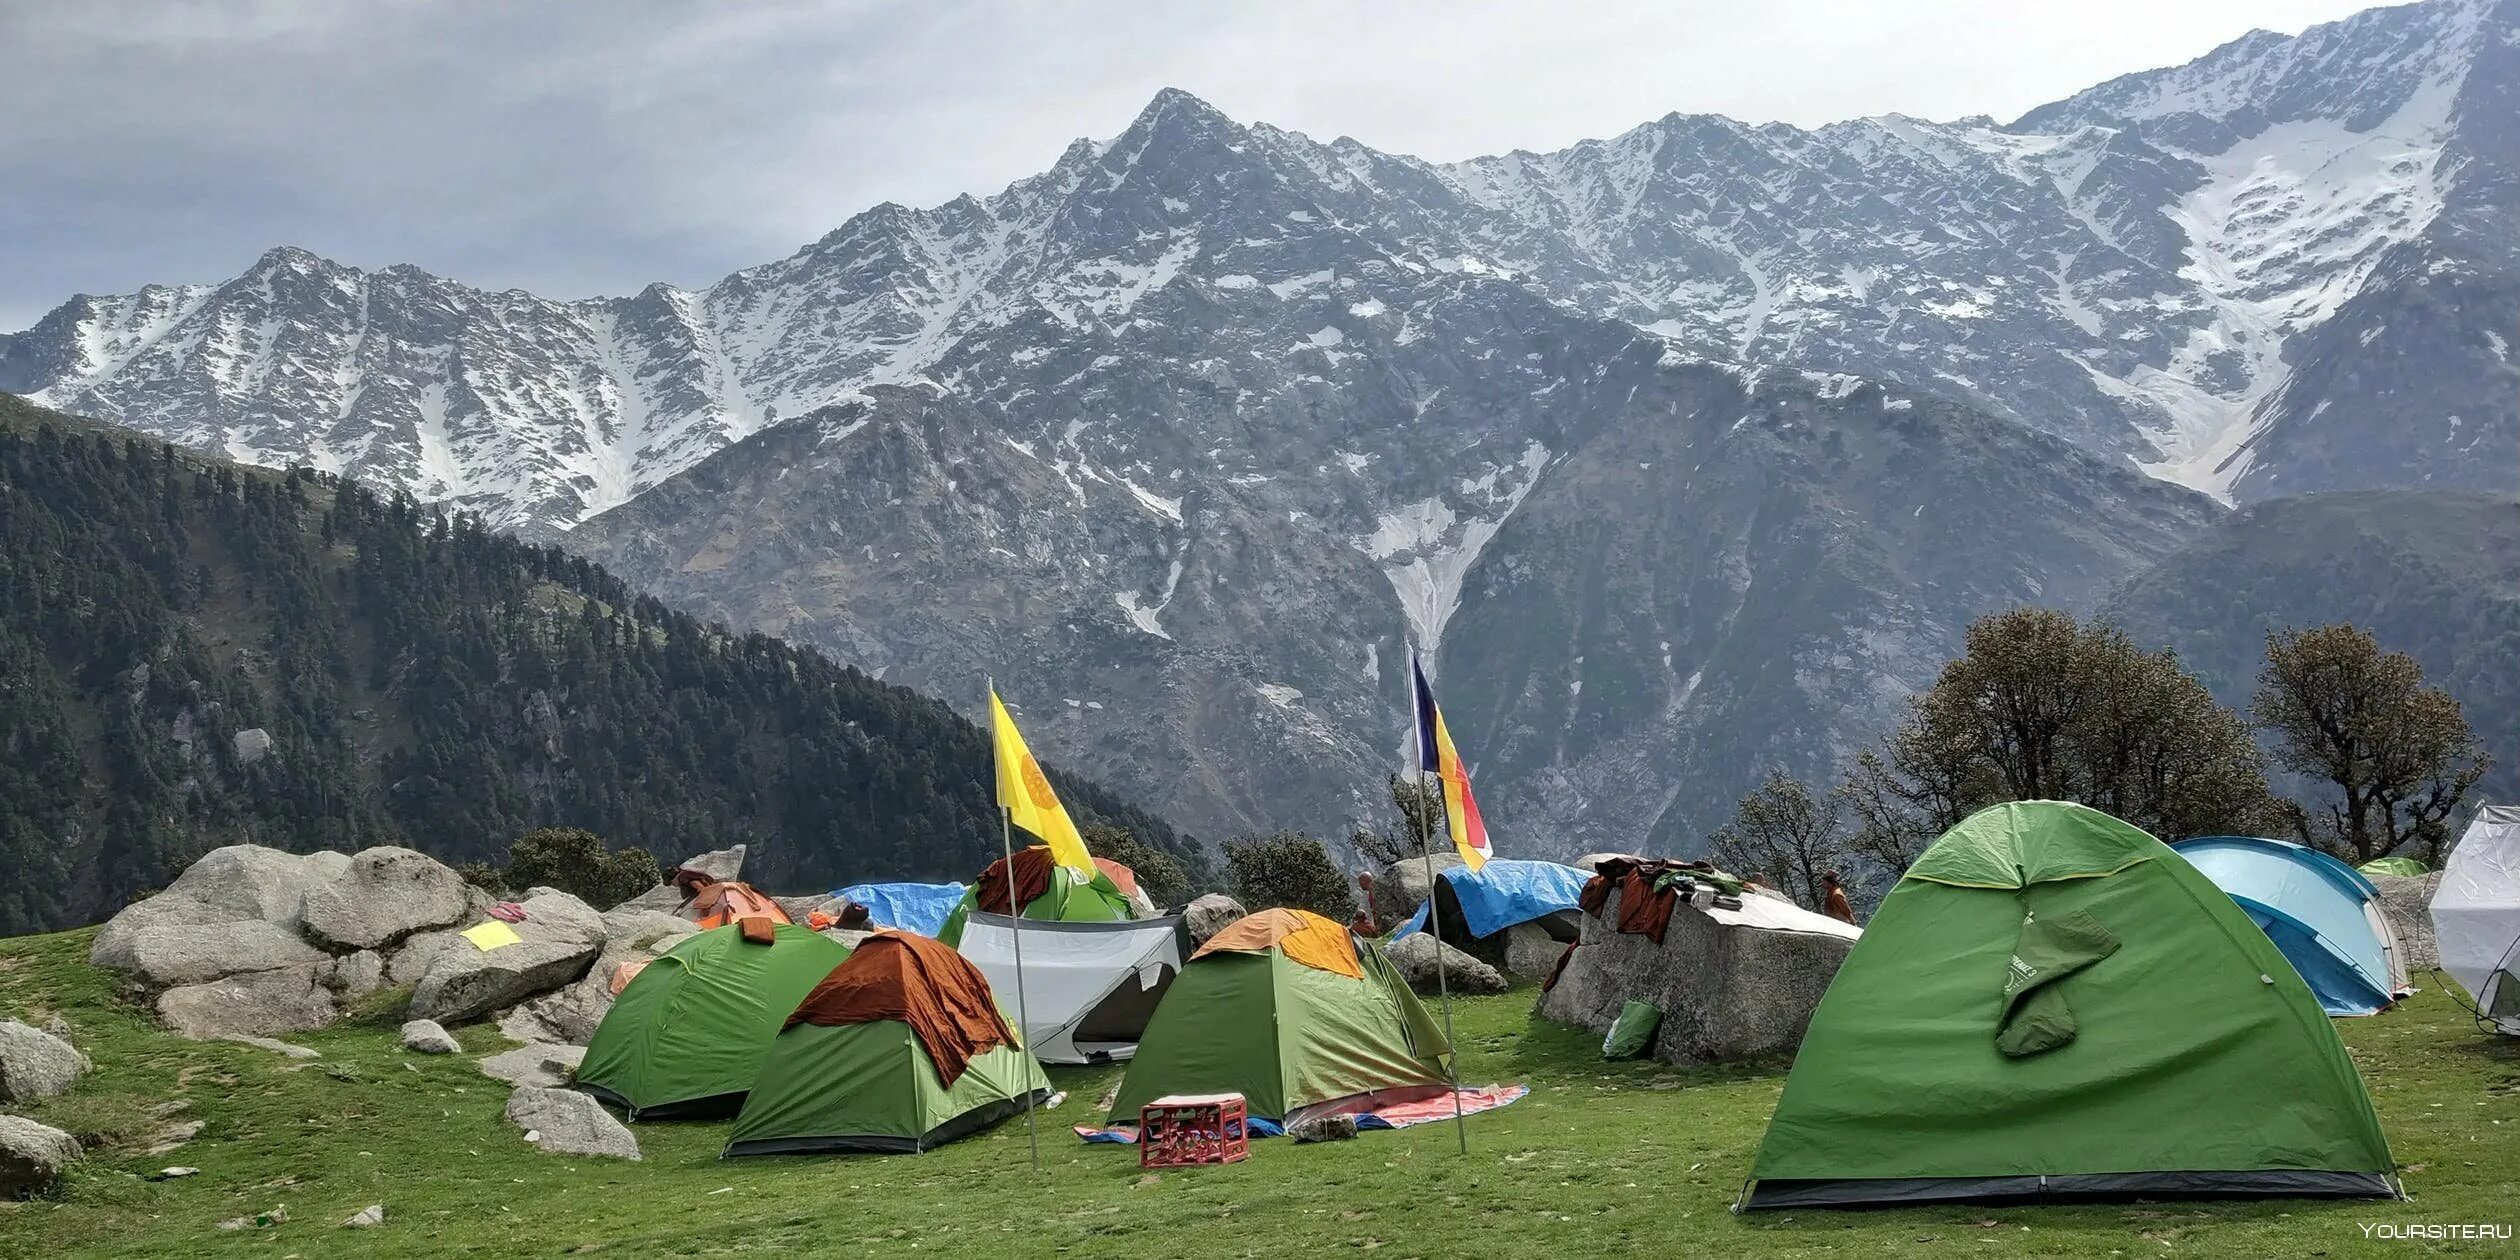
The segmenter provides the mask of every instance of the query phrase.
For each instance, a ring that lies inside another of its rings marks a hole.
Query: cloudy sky
[[[482,286],[520,286],[557,297],[629,292],[655,279],[692,285],[788,252],[880,200],[930,204],[1043,169],[1072,138],[1113,136],[1164,85],[1189,89],[1232,115],[1442,160],[1610,134],[1673,110],[1811,125],[1873,113],[2005,117],[2117,74],[2184,61],[2257,26],[2289,32],[2366,7],[2357,0],[2112,0],[2107,5],[2016,0],[1231,0],[825,0],[518,2],[486,0],[0,0],[0,287],[0,331],[23,328],[68,294],[230,277],[271,244],[292,243],[370,269],[404,261]]]

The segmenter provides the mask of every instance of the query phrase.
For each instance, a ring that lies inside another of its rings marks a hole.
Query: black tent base
[[[574,1087],[603,1103],[623,1111],[631,1122],[678,1120],[715,1120],[731,1118],[740,1113],[747,1094],[744,1090],[707,1097],[670,1102],[644,1107],[637,1106],[628,1098],[605,1086],[578,1081]]]
[[[1998,1203],[2285,1197],[2397,1197],[2398,1189],[2384,1173],[2290,1170],[2121,1173],[1960,1178],[1770,1179],[1758,1181],[1742,1203],[1741,1210],[1824,1207],[1897,1207],[1959,1202]]]
[[[880,1134],[841,1134],[755,1139],[730,1143],[721,1153],[721,1158],[791,1154],[886,1154],[921,1153],[984,1129],[1023,1111],[1027,1101],[1020,1096],[993,1102],[953,1117],[926,1133],[915,1136]],[[1034,1107],[1045,1105],[1050,1092],[1038,1089],[1031,1094]]]

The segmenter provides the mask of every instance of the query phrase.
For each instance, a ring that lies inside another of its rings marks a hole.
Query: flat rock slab
[[[518,942],[484,951],[459,938],[441,945],[414,988],[409,1014],[446,1023],[470,1020],[568,984],[582,977],[608,940],[604,919],[578,899],[565,893],[547,892],[520,903],[526,919],[512,926]]]
[[[310,966],[229,976],[211,982],[169,989],[157,999],[159,1017],[179,1035],[202,1040],[313,1030],[329,1025],[340,1013],[332,993],[318,982],[318,966]]]
[[[291,928],[255,918],[213,924],[144,926],[131,933],[119,956],[125,964],[118,969],[132,972],[150,986],[165,987],[203,983],[234,974],[275,970],[327,962],[327,954],[304,941]]]
[[[90,1066],[88,1061],[75,1047],[58,1036],[14,1020],[0,1021],[0,1102],[25,1102],[65,1093]]]
[[[585,1056],[585,1047],[565,1044],[533,1044],[486,1057],[477,1064],[484,1075],[515,1085],[554,1088],[566,1085]]]
[[[511,1095],[504,1112],[508,1122],[525,1131],[529,1140],[545,1153],[640,1160],[641,1155],[636,1138],[590,1095],[568,1090],[521,1084]]]

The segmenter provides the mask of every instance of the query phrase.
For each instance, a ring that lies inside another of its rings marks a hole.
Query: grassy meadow
[[[1041,1114],[1041,1171],[1030,1170],[1021,1120],[926,1155],[718,1160],[724,1123],[635,1125],[646,1158],[633,1164],[542,1155],[500,1118],[508,1087],[479,1075],[472,1060],[509,1044],[488,1026],[459,1029],[467,1056],[421,1057],[400,1050],[392,1011],[293,1039],[324,1056],[303,1062],[249,1046],[184,1042],[158,1030],[83,958],[94,930],[0,941],[0,1017],[66,1017],[98,1068],[70,1094],[22,1109],[89,1142],[92,1155],[57,1200],[0,1204],[0,1256],[719,1256],[837,1251],[856,1255],[1266,1257],[1377,1253],[1390,1257],[1716,1255],[1764,1257],[1918,1255],[2265,1257],[2520,1253],[2520,1243],[2367,1240],[2359,1222],[2520,1222],[2520,1041],[2481,1035],[2431,975],[2411,1003],[2342,1028],[2385,1120],[2412,1202],[2326,1201],[1730,1213],[1783,1078],[1783,1065],[1711,1073],[1599,1060],[1597,1037],[1531,1018],[1531,990],[1457,1005],[1465,1082],[1522,1081],[1534,1092],[1509,1108],[1470,1119],[1466,1158],[1448,1124],[1307,1147],[1264,1139],[1246,1164],[1142,1173],[1133,1147],[1083,1145],[1071,1135],[1117,1070],[1054,1069],[1068,1101]],[[143,1155],[153,1106],[180,1098],[206,1127],[170,1154]],[[224,1232],[218,1222],[286,1206],[288,1221]],[[374,1202],[387,1209],[383,1227],[352,1232],[338,1223]],[[198,1166],[197,1176],[147,1180],[168,1165]]]

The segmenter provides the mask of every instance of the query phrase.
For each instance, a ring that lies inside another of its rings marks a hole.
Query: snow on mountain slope
[[[2520,126],[2466,81],[2520,31],[2520,0],[2439,0],[2367,13],[2290,38],[2254,33],[2183,67],[2126,76],[2004,124],[1880,117],[1806,130],[1675,114],[1606,140],[1443,165],[1225,120],[1187,94],[1166,91],[1118,138],[1074,144],[1042,175],[926,210],[881,205],[793,255],[691,291],[656,285],[634,297],[567,302],[481,291],[401,266],[370,274],[280,249],[231,282],[73,300],[0,346],[0,385],[245,459],[313,462],[464,504],[514,528],[553,532],[620,503],[744,436],[883,384],[921,383],[975,334],[1027,326],[1042,339],[1123,335],[1147,294],[1173,284],[1251,281],[1288,300],[1320,270],[1280,263],[1326,232],[1427,270],[1512,279],[1578,311],[1616,316],[1713,356],[1855,374],[1953,397],[2226,496],[2259,461],[2246,448],[2290,372],[2284,349],[2366,285],[2380,259],[2476,198],[2473,158]]]

